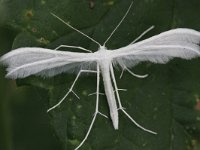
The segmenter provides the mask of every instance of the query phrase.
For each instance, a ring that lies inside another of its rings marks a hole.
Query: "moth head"
[[[108,49],[103,45],[104,46],[100,46],[98,50],[99,51],[104,51]]]

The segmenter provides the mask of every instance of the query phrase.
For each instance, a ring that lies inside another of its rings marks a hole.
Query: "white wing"
[[[175,57],[177,57],[185,59],[189,59],[200,56],[200,48],[198,44],[200,44],[200,32],[190,29],[185,29],[179,28],[181,29],[175,29],[164,32],[160,34],[134,44],[129,45],[125,47],[115,50],[112,51],[113,59],[113,63],[121,66],[122,68],[126,66],[127,67],[132,67],[143,61],[149,61],[155,63],[162,63],[162,64],[166,63],[170,60]]]
[[[20,48],[12,51],[8,53],[1,57],[0,61],[7,66],[8,66],[7,70],[8,72],[6,76],[6,77],[14,79],[19,78],[24,78],[31,75],[37,75],[49,77],[52,76],[68,71],[80,70],[82,68],[86,68],[91,66],[89,65],[95,65],[93,61],[90,61],[90,57],[88,57],[89,53],[77,53],[73,52],[57,51],[48,49],[40,48],[30,48],[26,47],[24,48]]]

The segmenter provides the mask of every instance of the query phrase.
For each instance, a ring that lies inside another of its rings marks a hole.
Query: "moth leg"
[[[108,116],[104,114],[99,111],[98,112],[99,114],[104,117],[108,119]]]
[[[121,79],[124,73],[125,69],[126,68],[123,68],[121,74],[120,75],[120,79]]]
[[[126,93],[127,89],[117,89],[117,91],[125,91]],[[116,92],[116,90],[113,91]]]
[[[81,73],[97,73],[97,71],[89,70],[80,70],[75,79],[73,83],[68,91],[60,101],[56,104],[47,110],[47,112],[48,112],[54,109],[60,105],[65,99],[69,94],[70,93],[72,92],[74,94],[79,98],[75,93],[73,90],[73,88],[79,77],[80,77]]]
[[[154,28],[156,26],[152,26],[147,29],[141,34],[139,35],[141,36],[139,36],[133,41],[128,45],[133,44],[139,40],[146,34]]]
[[[139,75],[132,72],[130,69],[126,68],[125,68],[130,74],[138,78],[145,78],[149,75],[147,74],[143,75]]]
[[[102,116],[106,118],[108,118],[108,116],[104,114],[99,111],[98,113]],[[97,95],[96,91],[95,93],[92,93],[87,96]],[[106,95],[104,93],[100,93],[100,92],[97,94],[102,95]]]
[[[104,114],[99,111],[98,113],[102,116],[108,119],[108,116]],[[95,92],[88,95],[89,96],[96,95],[98,94]],[[99,93],[101,92],[97,93],[100,95],[105,95],[105,93]]]
[[[79,99],[81,98],[72,90],[71,92]]]
[[[93,93],[88,94],[88,96],[96,95],[98,93],[95,92]],[[105,95],[105,93],[100,93],[99,91],[99,95]]]
[[[155,132],[150,130],[143,127],[139,124],[126,112],[121,103],[120,97],[118,91],[118,89],[115,77],[114,72],[112,65],[112,63],[110,67],[111,72],[111,76],[113,80],[114,86],[116,93],[117,98],[119,106],[119,110],[121,110],[134,124],[141,129],[145,131],[153,134],[158,134]]]
[[[95,112],[93,116],[93,118],[91,122],[88,130],[84,138],[81,142],[75,149],[76,150],[78,150],[84,143],[87,139],[90,133],[96,119],[97,115],[99,112],[99,89],[100,75],[100,71],[98,63],[97,65],[97,81],[96,94],[97,92],[96,97],[96,103]]]
[[[125,70],[126,70],[132,75],[135,77],[140,78],[145,78],[149,75],[148,74],[142,75],[136,74],[131,71],[131,70],[124,66],[122,70],[122,72],[120,76],[120,80],[121,79]]]
[[[92,51],[79,46],[75,46],[67,45],[61,45],[56,48],[54,49],[57,50],[61,48],[73,48],[82,50],[88,52],[92,53]]]

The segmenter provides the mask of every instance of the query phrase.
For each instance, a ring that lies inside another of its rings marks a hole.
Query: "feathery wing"
[[[59,74],[63,72],[80,70],[82,68],[86,68],[91,66],[89,65],[95,65],[95,63],[88,58],[88,53],[78,53],[74,52],[58,51],[48,49],[40,48],[30,48],[26,47],[24,48],[20,48],[12,51],[6,54],[0,58],[0,62],[1,62],[7,66],[8,66],[7,70],[8,72],[6,76],[6,77],[14,79],[19,78],[24,78],[31,75],[37,75],[49,77],[52,76]]]
[[[200,43],[200,32],[190,29],[178,28],[180,29],[174,29],[161,33],[160,34],[139,42],[132,44],[129,45],[125,47],[115,50],[112,51],[113,59],[113,63],[116,64],[120,65],[122,68],[126,66],[127,67],[132,67],[143,61],[149,61],[155,63],[159,63],[164,64],[168,62],[170,60],[175,57],[177,57],[185,59],[189,59],[200,56],[200,48],[198,44]]]

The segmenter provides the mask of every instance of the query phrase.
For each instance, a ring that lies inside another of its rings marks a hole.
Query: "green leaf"
[[[120,92],[123,105],[128,113],[139,123],[147,128],[157,132],[159,135],[153,135],[145,132],[135,126],[125,115],[120,112],[119,119],[119,130],[114,130],[111,120],[98,116],[93,127],[88,139],[80,149],[111,150],[172,150],[192,150],[196,148],[200,134],[200,83],[199,59],[189,61],[177,59],[165,65],[160,65],[148,63],[143,63],[132,69],[136,73],[142,74],[149,73],[148,78],[142,79],[133,78],[130,74],[125,74],[122,79],[118,79],[120,71],[116,70],[116,74],[117,82],[119,87],[128,89],[128,92]],[[95,1],[93,10],[89,6],[88,1],[74,0],[44,1],[46,0],[36,1],[17,0],[3,3],[8,13],[5,22],[10,28],[17,30],[19,34],[17,35],[13,44],[13,48],[28,46],[36,46],[49,48],[53,49],[62,44],[75,45],[84,47],[96,51],[98,47],[88,39],[76,32],[72,30],[49,14],[52,12],[101,43],[103,43],[123,16],[130,4],[131,0],[127,1],[119,0],[107,0]],[[185,27],[200,30],[199,22],[200,4],[200,0],[173,0],[169,1],[159,0],[135,0],[134,5],[124,22],[115,33],[106,46],[110,49],[114,49],[128,45],[132,41],[151,25],[155,25],[155,29],[147,34],[144,39],[172,28]],[[82,76],[77,83],[74,90],[82,98],[78,101],[75,96],[71,94],[60,107],[50,112],[51,122],[58,137],[63,143],[65,150],[72,150],[81,142],[85,135],[92,119],[95,108],[95,96],[88,97],[88,94],[95,92],[96,86],[96,77],[93,75],[89,76]],[[75,74],[63,74],[49,79],[30,77],[22,80],[18,80],[18,85],[30,85],[45,88],[49,94],[49,107],[57,103],[67,91],[75,78]],[[100,96],[100,111],[109,116],[107,102],[105,96]],[[104,92],[103,83],[101,82],[100,92]]]
[[[0,89],[1,93],[0,94],[1,99],[0,102],[0,134],[1,132],[0,141],[0,149],[7,150],[11,150],[11,139],[10,122],[9,117],[10,117],[8,108],[10,93],[8,94],[7,90],[9,89],[9,92],[11,92],[11,89],[5,80],[3,75],[2,72],[4,72],[5,74],[4,68],[0,68],[0,84],[1,82]],[[11,48],[11,45],[14,37],[13,32],[8,30],[9,29],[1,28],[0,29],[0,53],[1,55]],[[9,33],[9,37],[8,35]]]

